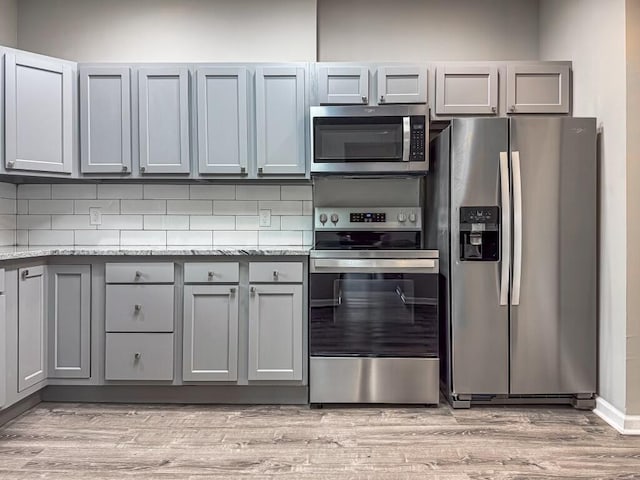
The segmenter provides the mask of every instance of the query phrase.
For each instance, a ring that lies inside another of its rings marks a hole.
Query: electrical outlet
[[[89,210],[90,220],[90,224],[93,225],[101,225],[102,221],[102,219],[101,208],[97,207],[91,207]]]
[[[270,227],[271,225],[271,210],[269,209],[263,209],[259,210],[259,226],[262,227]]]

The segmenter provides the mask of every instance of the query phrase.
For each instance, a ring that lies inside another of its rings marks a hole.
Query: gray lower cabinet
[[[82,67],[79,72],[80,82],[80,123],[81,145],[81,173],[109,173],[130,174],[132,166],[130,69],[122,67]]]
[[[439,66],[436,71],[436,105],[435,114],[440,115],[496,115],[498,111],[498,70],[496,66],[466,65],[453,64]]]
[[[185,285],[184,290],[183,370],[183,380],[188,381],[236,381],[238,377],[237,373],[238,357],[238,285]]]
[[[376,73],[377,81],[377,91],[378,95],[376,100],[378,104],[404,104],[427,103],[427,85],[428,79],[426,66],[420,65],[409,65],[405,66],[379,66]]]
[[[190,174],[190,142],[189,69],[180,67],[149,67],[138,69],[138,110],[139,132],[139,162],[140,174]]]
[[[53,265],[48,267],[48,281],[49,285],[48,306],[48,333],[49,343],[48,350],[49,378],[90,378],[90,339],[91,317],[91,266],[85,265],[62,266]]]
[[[47,347],[46,343],[47,333],[46,317],[45,266],[35,266],[33,267],[19,269],[18,288],[18,392],[22,391],[41,382],[47,378]]]
[[[249,359],[248,376],[249,380],[302,380],[303,327],[302,284],[250,284],[249,314]]]
[[[174,337],[172,333],[107,333],[105,345],[106,360],[105,369],[105,380],[145,380],[168,381],[173,379],[173,355]]]
[[[247,167],[249,151],[249,143],[248,129],[249,125],[248,70],[243,67],[202,67],[197,70],[197,101],[198,139],[198,173],[202,175],[221,174],[243,175],[247,173]]]
[[[4,75],[5,93],[5,166],[7,170],[15,170],[72,174],[74,152],[74,114],[76,102],[74,95],[75,69],[74,64],[48,57],[16,51],[6,51],[5,56]]]
[[[548,63],[540,62],[539,63],[525,64],[516,63],[507,65],[507,109],[509,114],[532,114],[545,113],[566,114],[570,113],[570,64],[562,62],[552,62]]]
[[[318,88],[318,104],[323,105],[360,104],[369,104],[369,68],[365,66],[317,66]]]
[[[6,395],[6,370],[7,366],[6,357],[6,341],[7,337],[6,330],[6,298],[4,289],[5,279],[5,273],[4,269],[0,269],[0,410],[7,404]]]
[[[306,175],[306,150],[305,145],[306,133],[306,120],[305,68],[294,66],[290,67],[260,67],[256,69],[255,77],[256,91],[256,138],[257,172],[259,176],[268,175]]]

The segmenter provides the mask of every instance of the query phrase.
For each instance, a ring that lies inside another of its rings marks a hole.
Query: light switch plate
[[[262,227],[270,227],[271,225],[271,210],[269,209],[263,209],[259,210],[259,226]]]
[[[101,210],[99,207],[92,207],[90,208],[89,209],[90,221],[90,225],[101,225],[102,221],[102,217]]]

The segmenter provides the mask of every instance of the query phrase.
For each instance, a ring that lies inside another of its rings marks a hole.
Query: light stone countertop
[[[147,246],[0,246],[0,261],[53,256],[236,256],[240,255],[255,256],[307,256],[312,247],[308,246],[219,246],[212,245],[208,246]]]

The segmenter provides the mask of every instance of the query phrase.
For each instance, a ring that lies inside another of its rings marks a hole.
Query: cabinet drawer
[[[106,266],[106,273],[105,275],[107,283],[174,283],[174,263],[148,263],[140,264],[118,263],[108,263]]]
[[[105,366],[105,380],[173,380],[173,352],[174,336],[170,333],[106,333]]]
[[[3,268],[1,269],[0,270],[0,293],[3,293],[5,290],[5,269]]]
[[[174,327],[174,285],[106,285],[106,331],[119,332],[172,332]]]
[[[302,264],[297,262],[251,262],[249,268],[249,282],[256,282],[283,283],[299,283],[303,281],[303,271]]]
[[[201,262],[197,263],[185,263],[184,270],[184,283],[239,283],[239,264],[234,262],[212,262],[208,263]]]

